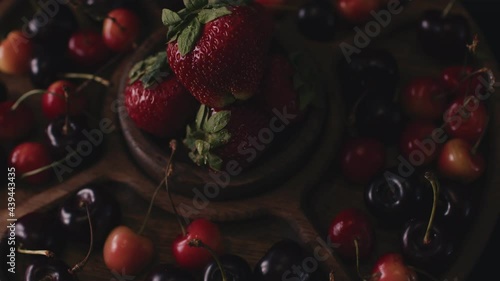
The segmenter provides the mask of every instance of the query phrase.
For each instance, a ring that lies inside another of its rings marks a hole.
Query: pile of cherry
[[[136,276],[144,271],[146,267],[151,266],[143,281],[197,281],[196,272],[202,273],[204,281],[215,281],[226,280],[230,281],[279,280],[285,273],[291,277],[298,276],[303,280],[317,280],[317,272],[309,273],[304,271],[292,273],[290,269],[295,265],[300,265],[308,257],[300,245],[290,240],[283,240],[273,245],[252,270],[247,261],[238,255],[224,254],[224,238],[217,225],[205,219],[196,219],[182,229],[182,233],[172,242],[172,251],[176,264],[160,264],[151,267],[155,249],[151,239],[141,234],[145,227],[151,211],[151,205],[140,230],[136,233],[127,226],[121,225],[122,211],[117,200],[106,191],[106,185],[102,184],[88,184],[65,200],[58,208],[43,212],[30,213],[18,219],[15,233],[18,256],[24,254],[27,260],[26,268],[17,268],[19,280],[31,281],[48,280],[60,281],[77,280],[77,273],[84,268],[94,249],[102,249],[105,263],[110,272],[123,276]],[[88,245],[89,251],[82,261],[71,267],[59,258],[66,244],[70,244],[73,249],[76,244]],[[1,261],[5,264],[10,250],[6,233],[0,242]],[[1,269],[0,274],[0,281],[13,280],[12,274]]]
[[[442,274],[454,260],[472,219],[474,209],[471,194],[477,194],[477,185],[486,168],[480,145],[483,141],[488,125],[487,99],[494,93],[493,85],[495,81],[491,70],[478,65],[475,56],[478,41],[475,37],[468,44],[454,48],[466,60],[444,68],[439,76],[413,77],[398,93],[399,69],[396,60],[389,52],[381,49],[367,49],[358,54],[353,54],[351,63],[341,60],[338,66],[344,99],[351,111],[348,119],[347,134],[340,155],[340,169],[346,181],[364,186],[364,202],[371,216],[359,209],[348,209],[339,213],[330,226],[330,239],[340,245],[336,252],[347,260],[362,260],[370,257],[374,249],[375,239],[372,218],[377,222],[378,227],[398,231],[402,253],[389,253],[381,257],[369,278],[377,275],[378,280],[415,280],[417,272],[429,276]],[[429,20],[428,15],[438,12],[424,14],[420,25]],[[429,31],[419,30],[420,39],[425,37]],[[444,34],[436,34],[443,36],[447,29],[438,29]],[[464,26],[461,30],[469,30]]]
[[[13,75],[29,75],[33,86],[38,88],[29,91],[17,100],[8,100],[7,88],[1,83],[0,88],[0,141],[11,150],[8,161],[16,170],[17,175],[21,175],[29,184],[43,184],[49,181],[52,175],[51,168],[66,157],[75,154],[84,148],[83,162],[90,162],[98,153],[101,140],[93,144],[90,155],[86,154],[89,148],[78,147],[82,140],[89,140],[89,123],[85,115],[93,116],[88,111],[92,93],[83,90],[92,81],[109,87],[108,81],[96,75],[118,59],[120,55],[133,49],[140,34],[140,20],[133,10],[134,6],[133,1],[81,1],[72,6],[51,2],[48,8],[39,6],[34,15],[43,14],[47,9],[58,11],[46,21],[40,21],[36,15],[27,25],[27,29],[11,31],[0,44],[0,72]],[[34,135],[36,121],[34,113],[23,101],[35,95],[42,95],[40,105],[44,117],[49,121],[44,130],[44,142],[26,141]],[[2,165],[7,164],[5,153],[2,148]],[[75,79],[84,79],[83,84],[77,84]]]

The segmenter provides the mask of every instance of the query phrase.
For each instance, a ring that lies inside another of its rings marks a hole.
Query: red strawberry
[[[198,165],[211,167],[209,168],[219,171],[223,169],[232,170],[236,170],[247,167],[257,159],[267,147],[273,137],[273,133],[269,128],[269,116],[251,105],[237,106],[232,106],[225,110],[216,111],[202,105],[198,113],[195,124],[187,127],[187,135],[184,143],[191,151],[188,156]]]
[[[317,81],[318,77],[314,77],[316,72],[307,62],[307,59],[302,54],[293,56],[293,63],[285,56],[281,54],[273,54],[270,59],[266,74],[263,80],[262,90],[256,97],[257,103],[268,112],[272,114],[276,114],[276,110],[298,116],[290,121],[295,122],[301,120],[308,105],[312,102],[318,91],[322,91],[317,87],[322,83]]]
[[[207,0],[184,1],[190,6],[176,13],[167,9],[163,10],[163,23],[169,27],[167,52],[170,66],[180,81],[194,96],[201,103],[214,108],[223,108],[238,100],[246,100],[253,96],[258,90],[264,73],[266,57],[270,43],[273,28],[272,17],[261,5],[255,3],[251,4],[236,5],[208,4]]]
[[[299,95],[294,86],[293,82],[295,71],[294,67],[284,55],[276,54],[271,57],[267,72],[263,82],[263,89],[257,96],[257,102],[261,104],[262,108],[271,113],[274,109],[281,110],[286,109],[289,114],[300,115],[299,102]]]
[[[161,137],[171,136],[180,131],[189,121],[195,114],[197,107],[196,101],[169,71],[165,52],[161,52],[154,56],[150,57],[145,60],[140,62],[131,70],[129,84],[125,90],[125,105],[130,117],[139,128],[156,136]]]

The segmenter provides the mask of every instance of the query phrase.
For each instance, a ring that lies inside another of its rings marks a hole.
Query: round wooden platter
[[[325,272],[334,271],[335,280],[356,280],[353,264],[345,264],[320,243],[326,236],[326,229],[332,217],[343,208],[356,206],[363,209],[362,186],[354,186],[342,180],[334,163],[336,151],[341,140],[344,114],[340,107],[334,64],[342,55],[338,46],[342,42],[352,42],[354,34],[351,27],[338,32],[337,40],[330,44],[306,43],[313,54],[317,55],[325,74],[329,78],[326,117],[320,134],[308,156],[300,160],[300,169],[283,177],[272,187],[253,196],[229,200],[209,202],[196,197],[177,194],[172,197],[181,211],[187,218],[205,217],[220,223],[228,242],[228,250],[247,258],[252,266],[272,243],[282,238],[295,235],[310,248],[311,256],[315,250],[328,254],[328,259],[322,264]],[[150,168],[137,164],[137,151],[129,151],[125,138],[127,128],[121,128],[115,104],[119,97],[119,86],[123,80],[124,72],[138,56],[136,52],[128,57],[117,67],[112,79],[114,86],[108,89],[103,99],[101,116],[95,121],[110,119],[117,129],[107,135],[103,157],[93,165],[71,175],[63,181],[41,187],[27,186],[18,180],[16,199],[18,206],[15,213],[17,217],[33,211],[50,209],[55,207],[70,194],[89,182],[111,182],[103,185],[116,195],[121,203],[125,216],[124,223],[134,227],[139,225],[158,178]],[[445,6],[444,1],[421,0],[413,2],[385,28],[381,34],[372,40],[371,45],[389,49],[398,60],[403,78],[402,85],[412,77],[419,75],[436,75],[445,66],[437,64],[422,54],[416,46],[413,25],[421,12],[429,7],[440,8]],[[495,188],[500,182],[500,176],[490,169],[478,190],[481,194],[481,201],[475,221],[462,244],[461,251],[456,261],[443,276],[449,280],[464,280],[482,251],[499,213],[500,192]],[[173,261],[169,251],[169,244],[179,232],[173,217],[165,212],[172,212],[167,196],[163,191],[157,199],[153,217],[146,231],[154,240],[159,250],[157,260],[168,263]],[[397,233],[377,228],[377,246],[371,260],[365,263],[362,269],[368,271],[374,259],[382,253],[400,248]],[[100,252],[96,250],[89,265],[80,275],[80,280],[110,280],[113,276],[104,266]],[[21,93],[31,89],[27,77],[8,77],[0,74],[1,79],[7,82],[11,93]],[[489,167],[495,167],[494,163],[500,159],[500,153],[497,146],[500,142],[500,131],[492,129],[489,135]],[[76,262],[85,252],[85,245],[76,245],[67,251],[65,257],[68,263]],[[494,96],[488,101],[492,116],[490,128],[498,128],[500,120],[494,113],[499,110],[498,98]],[[482,39],[482,47],[488,58],[483,63],[498,73],[494,59]],[[3,209],[0,214],[0,226],[4,226],[8,213]],[[160,13],[153,6],[145,9],[159,18]],[[0,194],[1,202],[6,202],[6,192]],[[183,172],[193,172],[180,169],[176,171],[176,177]],[[159,22],[152,24],[150,30],[156,30]],[[145,42],[156,46],[154,38]],[[35,99],[31,101],[34,109],[39,100]],[[455,12],[465,13],[461,7],[457,7]],[[162,165],[165,159],[161,159],[158,165]],[[176,186],[177,192],[183,186]],[[287,31],[294,33],[293,29]]]

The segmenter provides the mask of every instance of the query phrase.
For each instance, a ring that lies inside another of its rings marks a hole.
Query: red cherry
[[[30,61],[33,55],[33,46],[32,42],[25,37],[21,31],[13,31],[8,34],[6,39],[0,43],[0,71],[8,74],[12,74],[19,75],[27,73],[30,69]]]
[[[108,47],[110,49],[117,52],[124,52],[132,49],[133,45],[139,36],[140,26],[140,21],[136,14],[129,10],[123,8],[119,8],[109,12],[107,18],[104,20],[102,33],[104,42]]]
[[[151,240],[143,236],[137,234],[129,228],[125,226],[118,226],[109,234],[104,246],[103,253],[104,261],[108,269],[123,275],[136,275],[142,271],[152,261],[154,253],[154,246]]]
[[[375,139],[367,138],[360,138],[356,139],[348,140],[341,151],[341,167],[342,173],[348,180],[359,184],[363,184],[367,183],[384,168],[386,155],[385,154],[385,148],[382,142]]]
[[[13,149],[10,155],[10,165],[14,167],[18,175],[21,175],[49,165],[52,163],[50,153],[47,147],[40,143],[34,142],[27,142],[20,144]],[[26,177],[25,179],[28,183],[33,184],[41,184],[45,183],[49,181],[51,177],[51,170],[49,169],[42,172]]]
[[[189,246],[189,242],[194,239],[199,239],[218,254],[223,254],[223,239],[218,226],[205,219],[196,219],[189,224],[186,229],[186,235],[179,235],[174,241],[172,247],[174,258],[179,266],[185,269],[194,270],[203,269],[206,265],[212,261],[213,257],[206,249],[193,247]]]
[[[67,90],[69,102],[69,116],[77,116],[83,114],[87,105],[87,98],[83,95],[74,93],[76,88],[74,84],[68,81],[60,80],[53,83],[48,87],[47,92],[43,94],[42,99],[42,110],[44,114],[49,120],[53,120],[59,117],[66,115],[66,104],[64,88],[68,89]]]
[[[334,4],[337,8],[337,10],[341,15],[344,18],[348,21],[352,23],[360,23],[364,22],[368,20],[372,17],[371,12],[376,11],[381,7],[382,3],[380,0],[335,0]]]
[[[418,279],[416,273],[404,263],[403,257],[399,254],[393,253],[387,253],[380,257],[373,268],[372,272],[372,276],[378,276],[372,279],[379,281],[417,281]]]
[[[440,143],[436,142],[434,136],[437,130],[433,123],[426,121],[415,121],[410,123],[409,123],[403,131],[400,141],[400,151],[402,156],[414,166],[419,166],[428,164],[435,159],[440,148]]]
[[[473,69],[469,66],[464,67],[464,66],[459,65],[457,66],[452,66],[445,68],[441,74],[441,80],[447,91],[448,91],[452,94],[456,95],[460,92],[462,92],[458,90],[463,86],[461,82],[463,81],[466,76],[472,73]]]
[[[85,67],[89,67],[97,65],[103,62],[109,57],[110,51],[104,42],[102,35],[98,32],[91,30],[82,30],[74,33],[70,38],[68,44],[69,54],[72,60],[76,63],[80,65]]]
[[[472,75],[471,74],[475,71],[472,67],[468,66],[464,68],[463,66],[452,66],[443,70],[441,75],[441,79],[446,86],[448,91],[455,96],[459,97],[470,95],[478,96],[486,94],[490,89],[494,85],[490,85],[491,78],[488,78],[487,71],[483,72],[479,72]]]
[[[485,169],[485,162],[482,155],[472,149],[471,145],[464,140],[460,139],[452,139],[445,144],[439,158],[438,167],[439,171],[444,177],[467,184],[472,182],[479,178],[483,173]]]
[[[440,81],[430,77],[420,77],[422,78],[413,79],[402,93],[401,98],[402,107],[408,115],[415,118],[436,120],[434,119],[441,119],[445,110],[447,97],[443,86]]]
[[[33,127],[34,123],[34,117],[32,111],[27,107],[21,104],[14,110],[10,110],[14,103],[13,101],[6,101],[0,103],[0,140],[4,140],[11,141],[17,140],[25,136],[30,133]]]
[[[467,96],[469,97],[459,97],[452,102],[445,114],[445,120],[446,124],[445,128],[449,135],[454,138],[460,138],[465,140],[472,144],[474,144],[481,136],[487,125],[488,114],[485,105],[475,97]]]
[[[330,225],[328,232],[330,241],[335,244],[335,249],[343,258],[352,259],[356,259],[356,251],[355,240],[357,240],[359,251],[359,258],[365,258],[370,255],[373,247],[374,239],[374,232],[370,222],[369,221],[367,216],[361,211],[357,209],[352,208],[350,209],[346,209],[342,211],[335,217]]]

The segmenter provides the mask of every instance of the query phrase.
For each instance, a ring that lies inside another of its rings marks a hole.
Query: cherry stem
[[[68,92],[68,88],[64,86],[63,88],[65,101],[66,109],[65,123],[64,124],[62,130],[63,135],[67,135],[68,133],[69,116],[70,112],[69,96]]]
[[[471,149],[471,154],[475,155],[477,152],[479,146],[484,138],[486,134],[486,127],[487,129],[490,121],[490,118],[486,117],[485,125],[483,130],[479,138]]]
[[[46,90],[38,89],[34,89],[32,90],[31,90],[22,95],[21,97],[17,99],[15,103],[12,105],[11,110],[12,111],[16,110],[23,101],[29,97],[36,95],[43,94],[47,92]]]
[[[31,250],[20,248],[18,248],[17,252],[22,254],[31,255],[39,255],[43,256],[50,257],[50,258],[55,256],[56,255],[52,252],[48,250]]]
[[[442,17],[444,18],[447,17],[450,12],[454,6],[456,4],[457,0],[451,0],[444,9],[442,13]]]
[[[77,152],[75,151],[69,154],[65,157],[64,158],[50,164],[31,171],[22,174],[20,178],[23,179],[27,177],[32,176],[47,170],[61,164],[65,162],[67,158],[73,156],[77,154]]]
[[[435,217],[435,213],[437,208],[437,204],[439,191],[439,182],[436,177],[434,173],[427,171],[429,172],[426,172],[424,177],[430,182],[433,192],[433,204],[429,220],[425,234],[423,239],[423,243],[425,244],[429,244],[430,242],[430,231],[433,225],[433,222]]]
[[[101,84],[106,87],[108,87],[110,86],[110,82],[107,80],[101,77],[99,77],[93,74],[77,73],[66,73],[61,75],[62,78],[75,79],[82,79],[91,80]]]
[[[356,121],[356,115],[358,108],[360,104],[367,95],[367,91],[365,91],[356,101],[352,107],[348,119],[348,125],[349,127],[353,127],[355,125]]]
[[[139,235],[141,235],[144,231],[147,224],[153,208],[154,202],[165,180],[164,178],[157,187],[156,187],[149,205],[148,210],[141,226],[138,232]]]
[[[112,24],[116,24],[122,32],[125,32],[126,30],[126,28],[122,25],[113,17],[106,16],[105,18],[109,19],[114,23]]]
[[[119,60],[125,55],[123,54],[118,54],[116,55],[94,73],[94,76],[100,75],[100,73],[104,72],[106,69],[115,63]],[[87,79],[87,80],[80,85],[75,91],[77,93],[78,93],[88,86],[92,80]]]
[[[90,237],[90,243],[89,248],[86,255],[83,260],[78,263],[71,268],[69,272],[73,273],[80,270],[85,266],[89,259],[91,255],[94,245],[93,229],[91,217],[89,209],[88,204],[81,202],[81,207],[85,206],[86,211],[89,225]]]
[[[166,168],[165,177],[164,182],[165,180],[165,185],[167,193],[175,215],[182,232],[183,235],[185,236],[187,232],[179,214],[175,205],[169,188],[169,178],[173,172],[173,158],[175,154],[177,147],[177,141],[174,139],[170,141],[169,146],[171,150],[169,161]]]
[[[354,239],[355,250],[356,256],[356,270],[359,278],[364,281],[365,280],[366,280],[362,274],[361,275],[360,268],[360,264],[359,249],[358,238]]]
[[[227,281],[227,279],[225,271],[220,260],[214,250],[204,243],[199,239],[193,239],[188,242],[190,247],[194,247],[203,248],[205,249],[211,254],[215,261],[221,272],[222,277],[222,281]]]
[[[421,274],[424,275],[424,276],[432,281],[437,281],[439,280],[430,274],[426,272],[425,271],[412,266],[406,266],[409,268],[415,271],[416,272]]]

